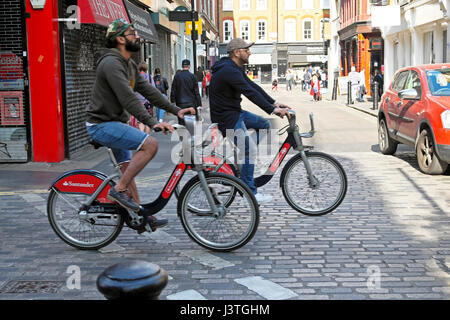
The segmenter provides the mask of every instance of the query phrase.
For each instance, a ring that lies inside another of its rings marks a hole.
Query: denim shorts
[[[149,135],[125,123],[113,121],[96,124],[86,124],[87,131],[92,138],[92,139],[105,146],[111,148],[118,163],[121,163],[130,161],[132,154],[131,150],[139,150]]]

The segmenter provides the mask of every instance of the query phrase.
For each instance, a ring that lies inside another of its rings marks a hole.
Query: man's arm
[[[157,123],[149,114],[131,87],[128,78],[128,74],[121,64],[115,63],[115,61],[110,62],[106,61],[103,67],[106,71],[104,71],[105,77],[120,103],[128,112],[130,114],[134,116],[141,122],[149,126],[152,126]],[[151,87],[149,83],[143,79],[141,75],[139,75],[140,82],[146,84]]]
[[[176,115],[180,109],[163,96],[159,90],[152,86],[139,75],[137,79],[135,87],[135,91],[139,92],[142,95],[151,103],[157,107],[162,108],[167,111],[175,115]]]
[[[248,80],[249,84],[256,89],[259,93],[263,95],[267,101],[271,104],[274,104],[275,102],[275,100],[271,97],[259,86],[254,82],[249,79]]]
[[[256,89],[250,84],[250,80],[248,81],[244,78],[244,74],[238,70],[234,70],[229,73],[226,80],[233,88],[235,90],[244,94],[247,98],[266,112],[266,113],[271,114],[274,110],[275,107],[267,100],[265,96],[262,95],[260,91]]]

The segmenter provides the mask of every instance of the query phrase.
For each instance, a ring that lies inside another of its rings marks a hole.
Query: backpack
[[[164,86],[163,79],[164,78],[160,75],[158,75],[154,77],[155,86],[160,92],[164,93],[166,90]]]

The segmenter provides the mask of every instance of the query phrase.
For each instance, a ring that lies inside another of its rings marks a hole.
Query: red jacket
[[[314,96],[312,95],[314,95],[313,86],[314,88],[314,83],[311,79],[311,84],[310,95]],[[318,93],[320,93],[320,81],[316,82],[318,83]]]
[[[202,88],[206,88],[207,84],[207,82],[209,87],[209,83],[211,79],[211,74],[205,74],[204,79],[203,77]]]

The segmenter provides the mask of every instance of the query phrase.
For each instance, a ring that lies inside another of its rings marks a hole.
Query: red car
[[[394,76],[393,81],[381,98],[378,120],[378,139],[381,152],[390,155],[396,152],[398,143],[406,144],[415,148],[418,164],[421,171],[427,174],[441,174],[445,172],[450,162],[450,64],[430,64],[432,65],[415,66],[399,69]]]

